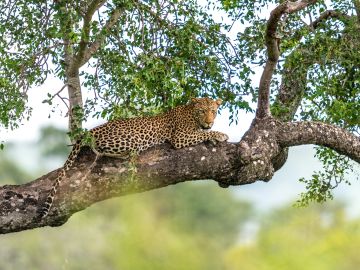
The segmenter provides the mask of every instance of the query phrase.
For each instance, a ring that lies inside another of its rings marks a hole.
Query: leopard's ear
[[[191,103],[197,103],[198,102],[198,98],[191,98]]]
[[[217,98],[216,103],[219,107],[222,103],[223,102],[222,99],[218,99]]]

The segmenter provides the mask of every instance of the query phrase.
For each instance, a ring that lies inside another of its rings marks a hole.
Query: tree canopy
[[[96,201],[112,196],[151,189],[188,180],[213,179],[223,186],[245,184],[260,180],[269,181],[275,172],[286,162],[288,147],[304,144],[318,144],[317,155],[324,165],[324,171],[315,172],[312,179],[302,179],[308,188],[298,203],[305,204],[310,200],[323,201],[332,196],[331,192],[360,161],[360,141],[359,136],[360,114],[360,0],[243,1],[231,0],[199,2],[194,0],[187,1],[89,0],[84,1],[6,0],[1,2],[0,29],[0,123],[4,128],[12,129],[32,115],[26,101],[32,87],[43,84],[49,75],[60,78],[64,83],[55,95],[49,95],[45,102],[50,105],[63,101],[68,107],[69,123],[72,139],[82,133],[82,122],[91,117],[114,118],[155,113],[188,101],[191,96],[221,97],[231,113],[231,121],[242,121],[236,117],[239,109],[256,113],[253,123],[240,142],[235,144],[222,144],[214,148],[208,145],[195,147],[197,151],[185,149],[174,152],[166,146],[151,150],[135,164],[136,170],[120,161],[105,159],[99,162],[107,177],[93,173],[88,179],[126,179],[135,172],[138,182],[124,181],[117,183],[118,192],[103,191],[98,197],[91,191],[86,197],[74,192],[75,203],[60,208],[42,224],[62,224],[73,213]],[[25,187],[7,187],[0,191],[4,194],[27,192],[39,184],[35,181]],[[46,177],[41,179],[41,190],[35,196],[40,203],[52,181]],[[18,206],[13,206],[2,210],[6,224],[12,220],[10,215]],[[213,18],[216,12],[228,18],[222,21]],[[158,166],[150,167],[146,159],[150,156]],[[105,169],[116,162],[117,173]],[[195,162],[198,157],[207,157],[208,163]],[[81,161],[85,167],[91,160],[89,155]],[[65,196],[60,199],[70,203],[71,199]],[[86,182],[77,187],[85,191]],[[152,151],[160,151],[159,155],[152,155]]]

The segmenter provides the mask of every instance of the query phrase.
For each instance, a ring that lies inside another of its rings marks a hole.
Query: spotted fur
[[[165,113],[151,117],[140,117],[110,121],[90,130],[90,133],[94,140],[93,151],[99,156],[103,155],[113,157],[128,157],[130,153],[143,151],[152,146],[160,144],[168,141],[177,149],[197,144],[206,141],[225,141],[229,138],[226,134],[215,131],[208,131],[213,125],[221,99],[213,100],[209,98],[193,98],[191,102],[187,105],[179,106]],[[81,145],[80,141],[74,145],[72,150],[62,169],[56,179],[41,210],[40,215],[41,218],[47,216],[52,205],[55,195],[60,184],[66,173],[71,167],[80,151]]]

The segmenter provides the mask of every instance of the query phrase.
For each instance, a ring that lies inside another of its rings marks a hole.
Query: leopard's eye
[[[202,114],[206,113],[205,112],[203,109],[199,109],[199,113]]]

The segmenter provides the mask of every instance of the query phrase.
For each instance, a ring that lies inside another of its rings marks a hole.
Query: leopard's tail
[[[54,182],[50,191],[48,194],[46,199],[39,213],[39,218],[41,219],[47,216],[50,210],[52,205],[59,186],[61,182],[65,176],[67,171],[71,168],[79,153],[81,148],[81,141],[77,141],[73,146],[73,147],[67,159]]]

